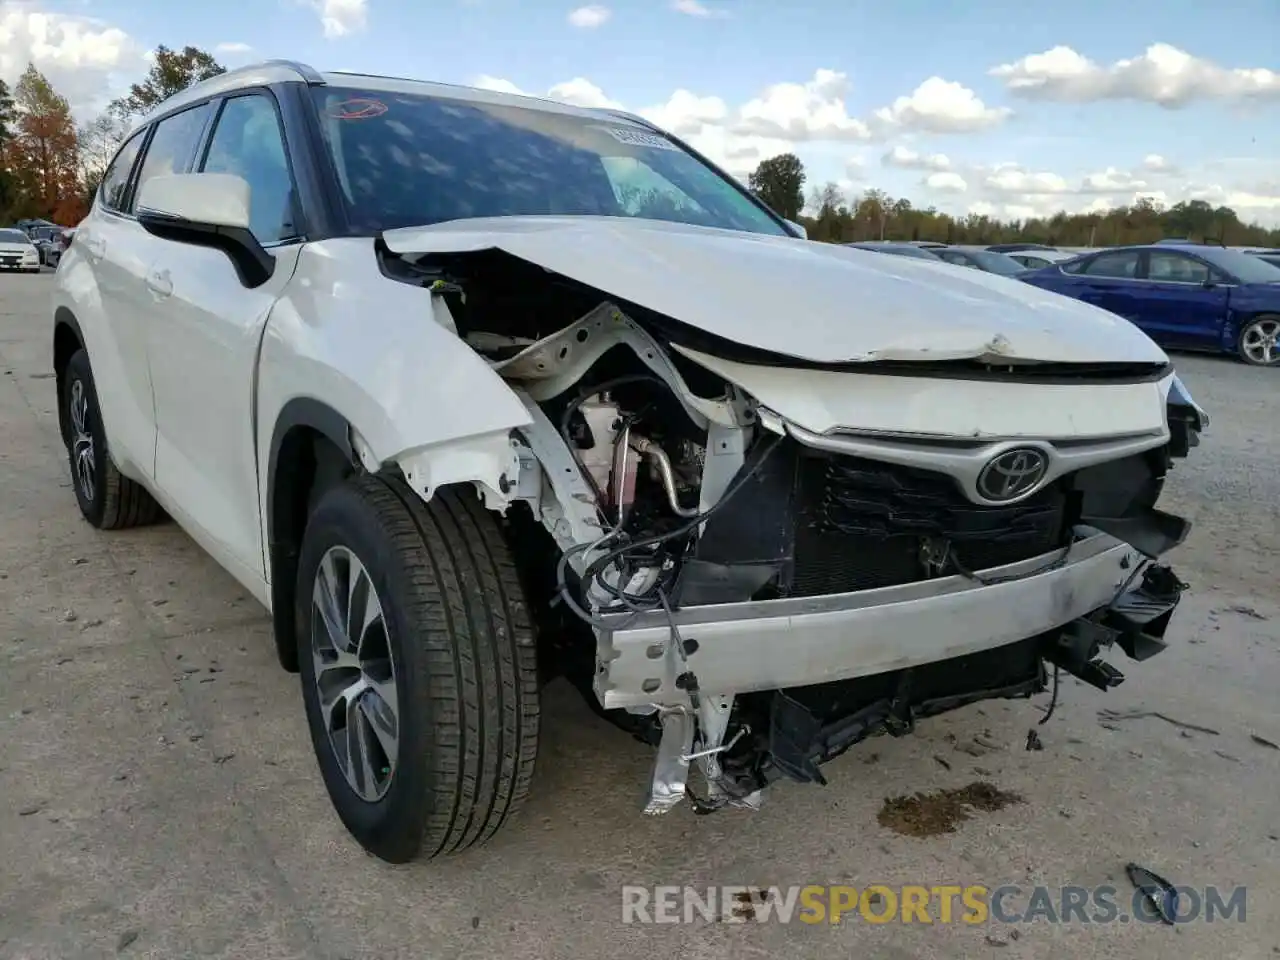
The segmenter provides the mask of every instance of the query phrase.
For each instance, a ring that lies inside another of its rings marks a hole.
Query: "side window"
[[[145,154],[134,194],[130,201],[130,209],[134,205],[144,183],[156,176],[187,172],[192,160],[211,107],[205,103],[169,117],[159,122]]]
[[[950,263],[958,265],[972,266],[967,257],[960,253],[952,250],[941,249],[936,251],[943,259]]]
[[[101,184],[101,200],[106,208],[116,211],[126,210],[127,192],[130,176],[146,133],[145,129],[139,131],[129,138],[119,150],[104,175]]]
[[[1135,251],[1125,251],[1099,255],[1084,265],[1079,272],[1092,277],[1124,279],[1131,279],[1136,276],[1139,253]]]
[[[255,94],[230,99],[225,102],[212,136],[202,172],[234,174],[244,179],[250,186],[250,229],[259,243],[267,244],[296,238],[299,233],[294,216],[294,195],[284,141],[273,102],[265,96]]]
[[[1210,280],[1210,269],[1208,265],[1200,261],[1182,254],[1152,250],[1149,255],[1148,278],[1153,281],[1175,282],[1193,284],[1202,284]]]

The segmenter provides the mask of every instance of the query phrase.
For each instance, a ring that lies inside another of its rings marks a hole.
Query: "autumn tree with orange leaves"
[[[19,212],[65,224],[75,224],[85,213],[80,184],[78,138],[68,101],[55,90],[44,75],[30,64],[14,88],[14,116],[5,159],[11,179],[11,213]]]

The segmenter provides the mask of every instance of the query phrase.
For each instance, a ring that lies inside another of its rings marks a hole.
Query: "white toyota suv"
[[[814,242],[681,142],[636,116],[452,86],[334,73],[276,60],[203,81],[167,101],[124,142],[57,273],[52,342],[63,433],[83,517],[104,530],[172,517],[271,611],[281,665],[297,672],[322,776],[340,818],[361,845],[389,862],[456,851],[492,835],[526,798],[537,755],[540,695],[551,678],[568,678],[600,713],[657,748],[646,811],[660,814],[685,797],[700,811],[757,803],[777,778],[824,783],[820,765],[872,734],[910,732],[914,720],[987,698],[1033,696],[1063,669],[1106,690],[1123,677],[1101,654],[1116,647],[1137,661],[1156,653],[1184,585],[1159,558],[1186,537],[1187,523],[1155,508],[1167,468],[1196,444],[1207,421],[1156,344],[1120,317],[1007,277]]]

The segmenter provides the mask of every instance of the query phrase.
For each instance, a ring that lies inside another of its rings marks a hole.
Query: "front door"
[[[198,171],[237,174],[249,183],[251,230],[277,261],[271,279],[252,290],[242,285],[228,256],[216,249],[161,240],[145,281],[155,305],[149,343],[157,414],[156,478],[159,485],[202,532],[212,549],[244,575],[265,578],[258,493],[255,434],[255,367],[267,316],[293,273],[300,248],[295,223],[292,181],[275,99],[265,92],[229,98],[223,102]]]

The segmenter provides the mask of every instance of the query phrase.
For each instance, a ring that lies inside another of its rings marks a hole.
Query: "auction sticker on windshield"
[[[669,140],[662,136],[634,129],[610,127],[600,127],[621,143],[632,146],[644,147],[668,150],[678,152],[679,148]]]

